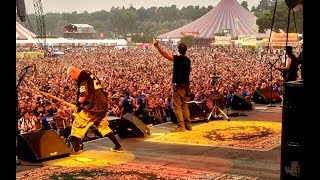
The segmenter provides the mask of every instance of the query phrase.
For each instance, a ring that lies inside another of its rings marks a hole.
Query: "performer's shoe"
[[[113,152],[124,152],[124,149],[121,147],[116,148],[118,147],[112,147],[111,150]]]
[[[76,152],[73,150],[72,150],[70,154],[70,155],[77,156],[75,155],[80,155],[83,151],[84,150],[80,150]]]
[[[187,130],[183,127],[178,127],[173,130],[171,131],[174,132],[185,132]]]
[[[185,125],[186,130],[191,131],[192,130],[192,126],[190,125]]]

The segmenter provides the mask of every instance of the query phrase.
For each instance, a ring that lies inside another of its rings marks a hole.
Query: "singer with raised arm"
[[[92,73],[87,70],[80,70],[74,66],[70,66],[67,70],[67,76],[73,80],[77,82],[78,88],[76,107],[75,106],[76,111],[74,114],[74,119],[71,130],[70,138],[73,148],[73,153],[75,154],[79,153],[81,140],[85,135],[88,129],[94,124],[99,132],[103,137],[108,137],[114,144],[116,146],[111,148],[111,151],[118,152],[124,152],[122,147],[116,138],[112,130],[110,129],[107,117],[108,108],[107,103],[107,98],[100,82],[98,78]]]
[[[285,66],[279,66],[275,67],[275,68],[283,73],[284,81],[284,82],[293,81],[297,80],[298,72],[298,62],[297,58],[293,53],[292,47],[290,46],[286,46],[285,51],[285,56],[286,61],[285,62]]]
[[[192,130],[189,108],[188,109],[187,99],[189,95],[190,91],[189,83],[190,77],[191,63],[190,59],[186,55],[187,47],[184,43],[180,43],[178,46],[179,55],[174,55],[170,54],[162,49],[159,44],[157,40],[153,39],[153,44],[157,49],[161,55],[173,63],[173,70],[172,83],[173,93],[172,97],[173,101],[173,110],[178,121],[178,127],[173,132],[183,132],[187,130]]]

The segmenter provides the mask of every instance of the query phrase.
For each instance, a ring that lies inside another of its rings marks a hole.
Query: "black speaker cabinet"
[[[19,159],[32,162],[36,162],[53,159],[58,158],[65,157],[70,155],[70,149],[66,144],[64,140],[58,135],[56,131],[52,130],[42,130],[44,131],[40,131],[17,135],[17,155]]]
[[[132,114],[128,113],[127,113],[122,116],[122,117],[117,128],[117,133],[120,138],[143,138],[150,134],[150,130],[148,126],[145,124],[137,117]]]
[[[299,3],[303,4],[303,0],[285,0],[286,3],[289,9],[290,10],[294,8],[299,4],[301,4]]]
[[[235,110],[252,110],[253,104],[247,99],[242,95],[238,93],[235,93],[232,98],[231,101],[231,108]]]
[[[280,96],[275,90],[268,88],[256,88],[254,91],[253,98],[253,102],[259,104],[279,103],[283,102]]]
[[[282,117],[282,126],[281,149],[281,180],[292,179],[304,179],[305,163],[304,161],[305,157],[305,137],[304,132],[306,132],[306,125],[304,116],[306,112],[305,104],[304,102],[306,98],[303,87],[303,83],[296,81],[284,82],[284,93]]]
[[[121,119],[120,117],[112,116],[108,116],[108,120],[109,126],[114,133],[116,133],[118,127]]]
[[[187,102],[190,114],[190,120],[192,121],[196,121],[205,120],[205,108],[204,110],[205,103],[203,102],[194,101],[191,101]]]

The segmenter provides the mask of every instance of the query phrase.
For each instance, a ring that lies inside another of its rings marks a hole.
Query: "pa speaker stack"
[[[303,82],[295,81],[284,82],[284,95],[282,119],[282,125],[281,148],[281,179],[305,179],[304,176],[305,168],[304,164],[305,164],[304,160],[306,156],[305,151],[305,136],[304,132],[306,132],[307,124],[309,124],[304,121],[305,117],[304,116],[306,108],[305,109],[306,104],[304,103],[306,98],[303,86]]]

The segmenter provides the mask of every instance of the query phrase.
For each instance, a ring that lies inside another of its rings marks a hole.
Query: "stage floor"
[[[150,127],[151,134],[143,138],[123,138],[117,137],[125,149],[125,152],[121,153],[111,152],[110,149],[113,145],[109,139],[105,138],[89,141],[84,143],[84,151],[79,155],[66,157],[42,162],[36,164],[40,164],[47,168],[51,167],[52,172],[58,171],[56,167],[60,167],[60,171],[66,168],[72,169],[91,168],[97,166],[112,169],[109,165],[132,169],[136,165],[153,169],[161,169],[169,171],[173,169],[177,171],[189,171],[193,174],[211,172],[210,177],[218,177],[228,179],[280,179],[280,160],[281,148],[278,136],[277,143],[274,147],[267,149],[261,150],[246,148],[233,148],[226,146],[205,145],[190,143],[160,142],[152,139],[166,135],[172,135],[171,130],[175,128],[176,124],[170,122]],[[281,103],[277,104],[271,104],[275,107],[270,107],[265,104],[253,104],[253,110],[224,110],[225,113],[233,116],[229,116],[230,121],[225,120],[217,120],[193,122],[193,131],[184,132],[189,136],[184,136],[185,139],[191,138],[201,131],[200,127],[208,125],[217,126],[224,124],[223,126],[234,123],[241,124],[246,124],[241,122],[249,122],[253,121],[262,123],[267,122],[278,123],[281,127],[282,117],[282,110]],[[26,175],[32,180],[32,173],[35,173],[39,166],[24,166],[27,164],[34,164],[36,163],[24,162],[22,160],[23,165],[16,167],[17,179],[26,179]],[[169,178],[179,179],[177,175],[169,174]],[[44,168],[37,173],[47,172]],[[220,132],[223,133],[223,129],[219,128]],[[153,173],[157,172],[149,170]],[[193,179],[195,176],[188,179]]]

